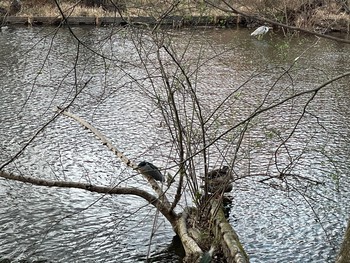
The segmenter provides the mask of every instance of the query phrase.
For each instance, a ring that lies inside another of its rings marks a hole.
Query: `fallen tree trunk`
[[[222,203],[216,199],[212,199],[210,203],[211,204],[211,208],[210,212],[211,216],[211,221],[213,222],[212,231],[215,235],[215,239],[220,241],[221,247],[227,262],[238,263],[246,263],[250,261],[242,245],[239,240],[238,236],[229,223],[226,219],[223,210]]]
[[[336,260],[336,263],[346,263],[350,262],[350,221],[349,219],[348,223],[344,238],[338,256]]]

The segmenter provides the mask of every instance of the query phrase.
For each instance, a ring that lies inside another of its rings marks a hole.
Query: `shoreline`
[[[159,23],[161,25],[171,26],[174,28],[180,28],[186,26],[212,26],[231,27],[246,24],[246,21],[239,14],[234,16],[195,16],[191,17],[175,16],[170,16],[165,18],[160,22],[152,17],[141,16],[135,17],[95,17],[81,16],[69,17],[65,20],[60,17],[31,16],[27,17],[12,16],[4,17],[0,20],[2,26],[17,25],[40,26],[47,26],[65,24],[77,26],[78,25],[103,26],[113,25],[118,26],[124,26],[128,24],[143,25],[155,25]]]
[[[104,17],[94,16],[75,16],[67,17],[66,20],[61,17],[31,16],[10,16],[0,17],[0,22],[1,26],[56,26],[60,25],[83,26],[125,26],[129,24],[144,26],[153,26],[158,24],[162,26],[169,26],[175,29],[186,27],[200,27],[204,26],[230,28],[239,26],[242,27],[255,27],[259,25],[253,20],[237,14],[238,15],[197,16],[169,16],[163,19],[159,22],[153,17],[144,16],[126,17],[109,16]],[[349,34],[350,30],[350,22],[346,20],[339,20],[330,27],[329,28],[330,21],[326,20],[321,20],[314,24],[313,29],[322,30],[326,33],[336,33]]]

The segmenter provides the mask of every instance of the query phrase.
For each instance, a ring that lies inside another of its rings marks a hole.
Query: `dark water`
[[[344,79],[320,91],[306,109],[305,103],[309,97],[291,100],[271,112],[262,113],[250,122],[235,161],[236,181],[230,213],[230,221],[239,235],[252,262],[333,262],[349,216],[349,110],[349,79]],[[161,167],[169,167],[173,164],[170,160],[174,153],[159,114],[149,98],[153,91],[134,45],[142,42],[144,50],[151,50],[142,55],[149,69],[157,69],[151,63],[154,59],[153,45],[148,36],[123,29],[97,28],[74,28],[75,35],[83,41],[79,46],[67,29],[43,28],[12,28],[0,33],[0,140],[1,164],[10,158],[53,116],[54,105],[66,105],[73,100],[71,110],[86,119],[100,130],[132,160],[149,160]],[[176,262],[180,260],[169,223],[144,201],[136,197],[100,195],[73,189],[45,188],[0,180],[0,259],[54,262],[144,262],[148,253],[153,262]],[[216,135],[249,116],[257,107],[270,105],[296,92],[314,88],[332,77],[349,69],[350,48],[345,45],[304,36],[290,38],[274,33],[266,35],[261,41],[251,38],[247,30],[200,29],[195,31],[185,30],[172,32],[172,43],[190,72],[204,110],[205,118],[227,96],[226,104],[207,122]],[[55,180],[68,180],[101,185],[136,186],[151,191],[142,178],[128,169],[89,133],[72,120],[60,116],[49,125],[8,169],[20,174]],[[210,161],[212,167],[220,165],[222,154],[226,153],[226,163],[232,161],[240,128],[215,144]],[[261,183],[264,174],[274,175],[282,171],[295,175],[284,181],[274,179],[272,186]],[[322,183],[316,185],[298,179],[306,177]],[[182,199],[182,205],[191,204],[191,197]],[[156,87],[161,87],[161,79],[155,76]],[[293,130],[297,122],[301,123]]]

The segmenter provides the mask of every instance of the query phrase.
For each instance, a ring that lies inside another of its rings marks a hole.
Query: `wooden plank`
[[[28,17],[28,24],[31,25],[59,25],[61,22],[61,18],[59,17]]]
[[[96,17],[67,17],[66,23],[70,25],[95,25],[96,23]]]
[[[28,18],[26,17],[21,17],[9,16],[5,18],[4,19],[6,24],[24,24],[28,22]]]
[[[96,18],[96,25],[100,26],[101,25],[121,25],[124,20],[120,17],[99,17],[101,18]]]

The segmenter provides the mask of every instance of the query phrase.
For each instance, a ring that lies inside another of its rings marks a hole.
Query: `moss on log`
[[[226,219],[223,210],[222,203],[217,200],[213,199],[211,202],[211,211],[210,209],[213,224],[212,231],[214,234],[216,239],[220,241],[220,244],[227,262],[238,263],[248,263],[249,259],[242,245],[239,240],[238,236],[232,227]]]

